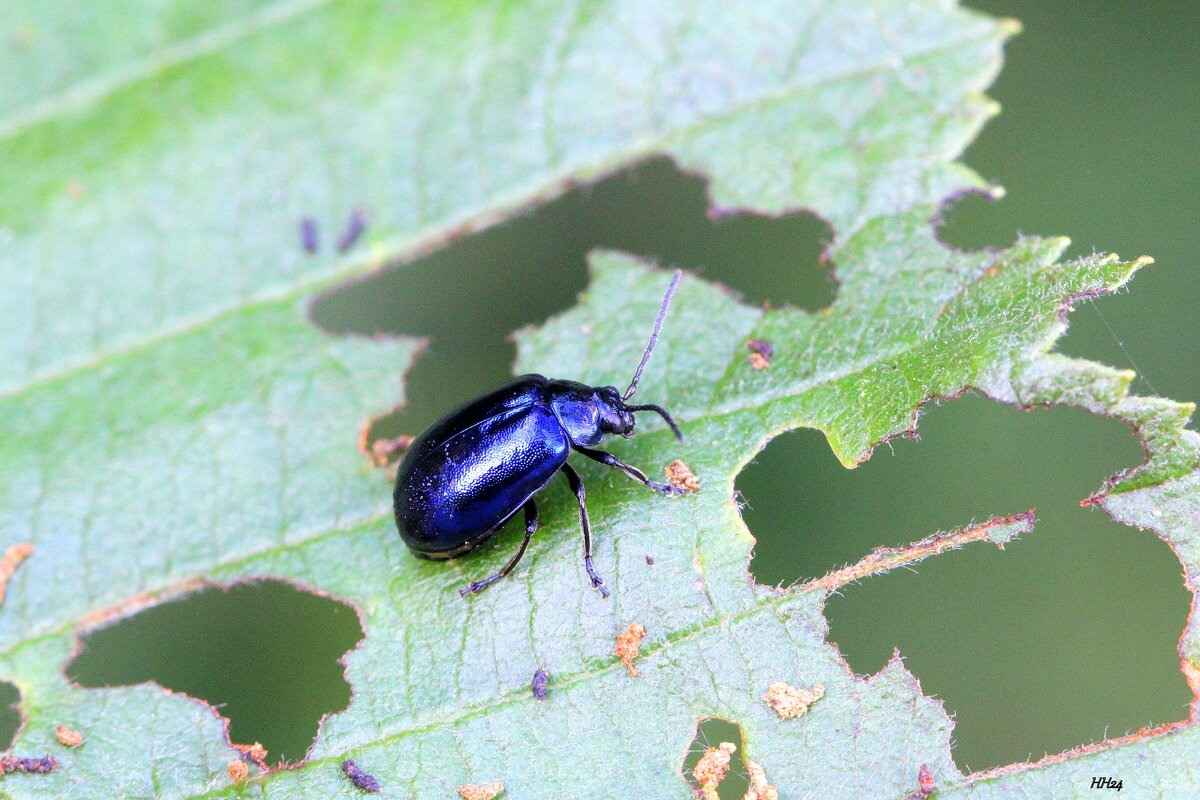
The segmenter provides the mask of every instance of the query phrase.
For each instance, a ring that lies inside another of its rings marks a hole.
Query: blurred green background
[[[1037,506],[1037,529],[1002,552],[982,544],[846,588],[827,604],[831,635],[857,673],[875,672],[897,647],[924,687],[956,715],[955,758],[963,768],[980,769],[1186,717],[1189,699],[1175,648],[1190,603],[1175,556],[1153,533],[1120,526],[1078,502],[1100,489],[1105,476],[1140,462],[1140,447],[1125,427],[1066,408],[1021,412],[975,396],[927,407],[919,442],[900,440],[878,448],[872,460],[853,472],[838,467],[821,435],[801,430],[776,439],[738,479],[749,527],[759,540],[752,569],[764,583],[792,583],[858,559],[873,547],[903,544],[933,532]],[[1141,372],[1135,389],[1187,401],[1200,398],[1200,345],[1192,335],[1198,298],[1195,213],[1200,206],[1200,158],[1196,143],[1200,88],[1198,4],[995,1],[970,3],[991,14],[1021,18],[1026,32],[1009,43],[1004,71],[990,93],[1004,107],[966,154],[965,162],[1009,191],[1000,203],[969,196],[946,209],[942,237],[956,247],[1004,246],[1019,232],[1070,235],[1073,255],[1098,250],[1156,257],[1125,296],[1080,305],[1061,350]],[[751,300],[821,308],[836,289],[817,259],[829,229],[807,214],[781,219],[707,216],[702,181],[659,159],[572,193],[503,226],[463,239],[428,257],[315,300],[313,319],[332,333],[391,331],[432,338],[408,378],[409,407],[378,425],[377,436],[418,431],[449,408],[508,377],[514,353],[507,333],[569,307],[585,285],[584,253],[596,246],[625,249],[733,286]],[[286,647],[272,657],[288,665],[291,681],[267,691],[235,670],[182,656],[158,678],[166,685],[225,704],[235,742],[263,741],[274,759],[299,760],[311,742],[317,715],[345,706],[346,688],[330,652],[320,652],[279,626]],[[255,620],[296,620],[296,593],[268,588],[244,592],[235,607],[202,598],[183,602],[186,617],[208,621],[211,642],[257,630]],[[124,645],[86,654],[89,686],[145,678],[143,652]],[[333,614],[314,631],[351,642],[360,634],[353,614]],[[165,624],[154,633],[163,653],[186,653],[179,624]],[[277,709],[304,701],[310,720],[285,724]]]

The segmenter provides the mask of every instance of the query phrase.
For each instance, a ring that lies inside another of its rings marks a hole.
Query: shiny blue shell
[[[490,538],[530,497],[546,485],[567,460],[573,443],[550,404],[550,381],[538,374],[526,374],[450,412],[413,441],[399,467],[394,495],[395,520],[403,541],[420,557],[446,560],[463,554]]]

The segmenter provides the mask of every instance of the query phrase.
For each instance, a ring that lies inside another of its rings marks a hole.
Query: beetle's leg
[[[592,563],[591,552],[591,540],[590,525],[586,507],[584,486],[577,472],[568,464],[564,463],[562,469],[579,503],[584,549],[584,561],[585,567],[593,586],[601,593],[602,597],[608,597],[610,593],[605,586],[604,582],[595,571]]]
[[[608,452],[580,447],[575,447],[576,451],[588,457],[601,463],[621,470],[634,479],[654,490],[666,494],[684,494],[685,491],[671,485],[652,481],[639,469],[624,463]]]
[[[525,536],[518,550],[499,572],[482,580],[473,582],[460,591],[460,595],[474,594],[508,575],[518,563],[524,554],[533,534],[538,529],[538,513],[535,501],[531,498],[524,504],[525,516]]]

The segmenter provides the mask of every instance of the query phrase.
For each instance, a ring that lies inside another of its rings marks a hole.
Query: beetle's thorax
[[[553,380],[547,383],[547,401],[573,444],[582,447],[598,445],[608,433],[628,437],[632,435],[635,423],[634,413],[627,410],[616,387],[592,387],[575,381]]]

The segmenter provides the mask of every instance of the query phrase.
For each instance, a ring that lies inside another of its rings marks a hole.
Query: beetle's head
[[[662,416],[676,437],[681,441],[683,437],[677,425],[663,407],[652,404],[636,405],[626,404],[616,388],[608,386],[596,390],[595,401],[600,411],[600,427],[603,432],[621,435],[627,438],[632,437],[636,421],[635,412],[646,410],[651,411]]]
[[[614,434],[629,438],[633,435],[636,420],[634,412],[624,403],[618,390],[613,385],[596,389],[594,400],[599,413],[599,428],[605,434]]]
[[[594,387],[573,381],[555,380],[547,383],[548,398],[561,425],[575,447],[591,447],[600,443],[605,435],[620,435],[628,438],[633,435],[636,421],[636,412],[645,410],[652,411],[662,416],[678,439],[683,440],[679,429],[666,411],[657,405],[628,405],[614,386]]]

